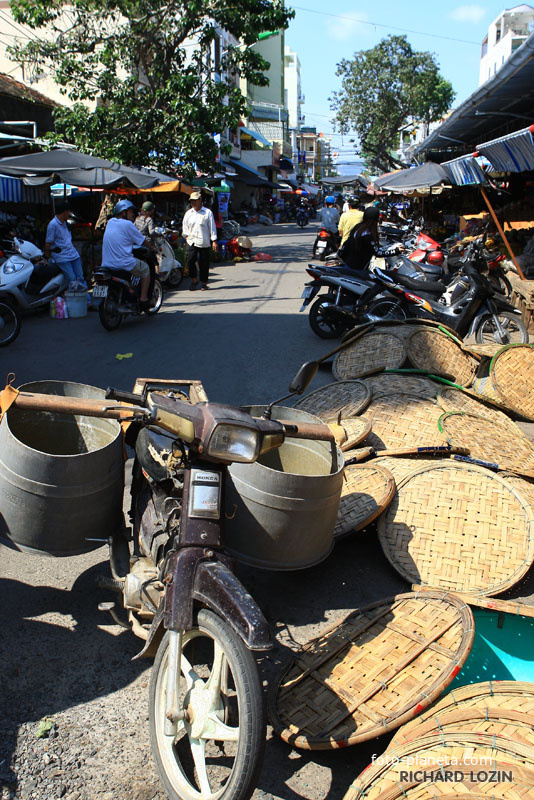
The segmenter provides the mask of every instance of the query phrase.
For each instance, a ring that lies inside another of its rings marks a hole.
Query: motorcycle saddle
[[[103,278],[108,279],[115,277],[128,281],[131,279],[132,273],[130,270],[118,269],[103,266],[96,274],[101,275]]]
[[[446,285],[439,281],[415,280],[403,275],[396,274],[393,279],[401,285],[422,295],[424,293],[433,296],[442,294],[446,289]]]

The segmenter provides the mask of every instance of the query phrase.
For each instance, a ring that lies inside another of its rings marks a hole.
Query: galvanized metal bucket
[[[0,537],[17,549],[59,556],[74,555],[89,551],[101,545],[88,539],[106,539],[123,525],[122,507],[124,482],[124,462],[122,440],[119,422],[113,420],[19,409],[14,406],[5,414],[0,427]],[[83,398],[104,399],[104,390],[83,384],[55,381],[37,381],[20,386],[23,391]]]
[[[339,448],[326,442],[298,439],[286,439],[282,447],[266,454],[253,464],[232,464],[228,469],[229,477],[226,488],[226,513],[224,542],[227,549],[237,558],[253,566],[273,570],[293,570],[307,568],[327,558],[333,546],[333,534],[342,486],[344,457]],[[272,418],[292,421],[322,422],[317,418],[299,409],[275,407]],[[245,408],[253,416],[261,416],[266,406],[253,406]]]

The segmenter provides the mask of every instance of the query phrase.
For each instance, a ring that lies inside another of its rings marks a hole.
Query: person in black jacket
[[[380,215],[378,207],[371,206],[364,209],[363,221],[355,226],[339,253],[346,265],[355,270],[367,270],[373,256],[381,257],[399,252],[403,249],[401,245],[390,246],[386,248],[379,247],[378,226]]]

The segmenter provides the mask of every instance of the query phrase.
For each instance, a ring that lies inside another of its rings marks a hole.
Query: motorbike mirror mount
[[[271,419],[272,412],[272,408],[285,400],[297,394],[302,394],[309,385],[317,373],[319,366],[319,361],[313,361],[309,362],[305,362],[300,368],[292,380],[289,385],[289,394],[278,399],[269,404],[262,415],[264,419]]]

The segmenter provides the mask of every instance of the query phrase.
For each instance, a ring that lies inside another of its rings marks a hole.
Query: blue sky
[[[451,82],[456,93],[455,106],[467,98],[478,86],[481,43],[490,24],[503,10],[519,4],[511,2],[507,7],[502,2],[491,0],[469,3],[451,1],[436,3],[431,0],[377,0],[365,3],[354,0],[336,0],[335,4],[323,0],[288,0],[287,5],[295,9],[296,15],[286,32],[285,42],[298,54],[301,64],[302,90],[306,100],[304,107],[305,124],[315,126],[326,135],[332,133],[331,113],[327,97],[341,86],[335,74],[337,63],[344,58],[350,59],[356,51],[370,48],[390,34],[405,34],[414,49],[433,53],[445,78]],[[332,147],[339,152],[340,172],[351,171],[341,167],[341,162],[355,160],[348,137],[332,137]]]

